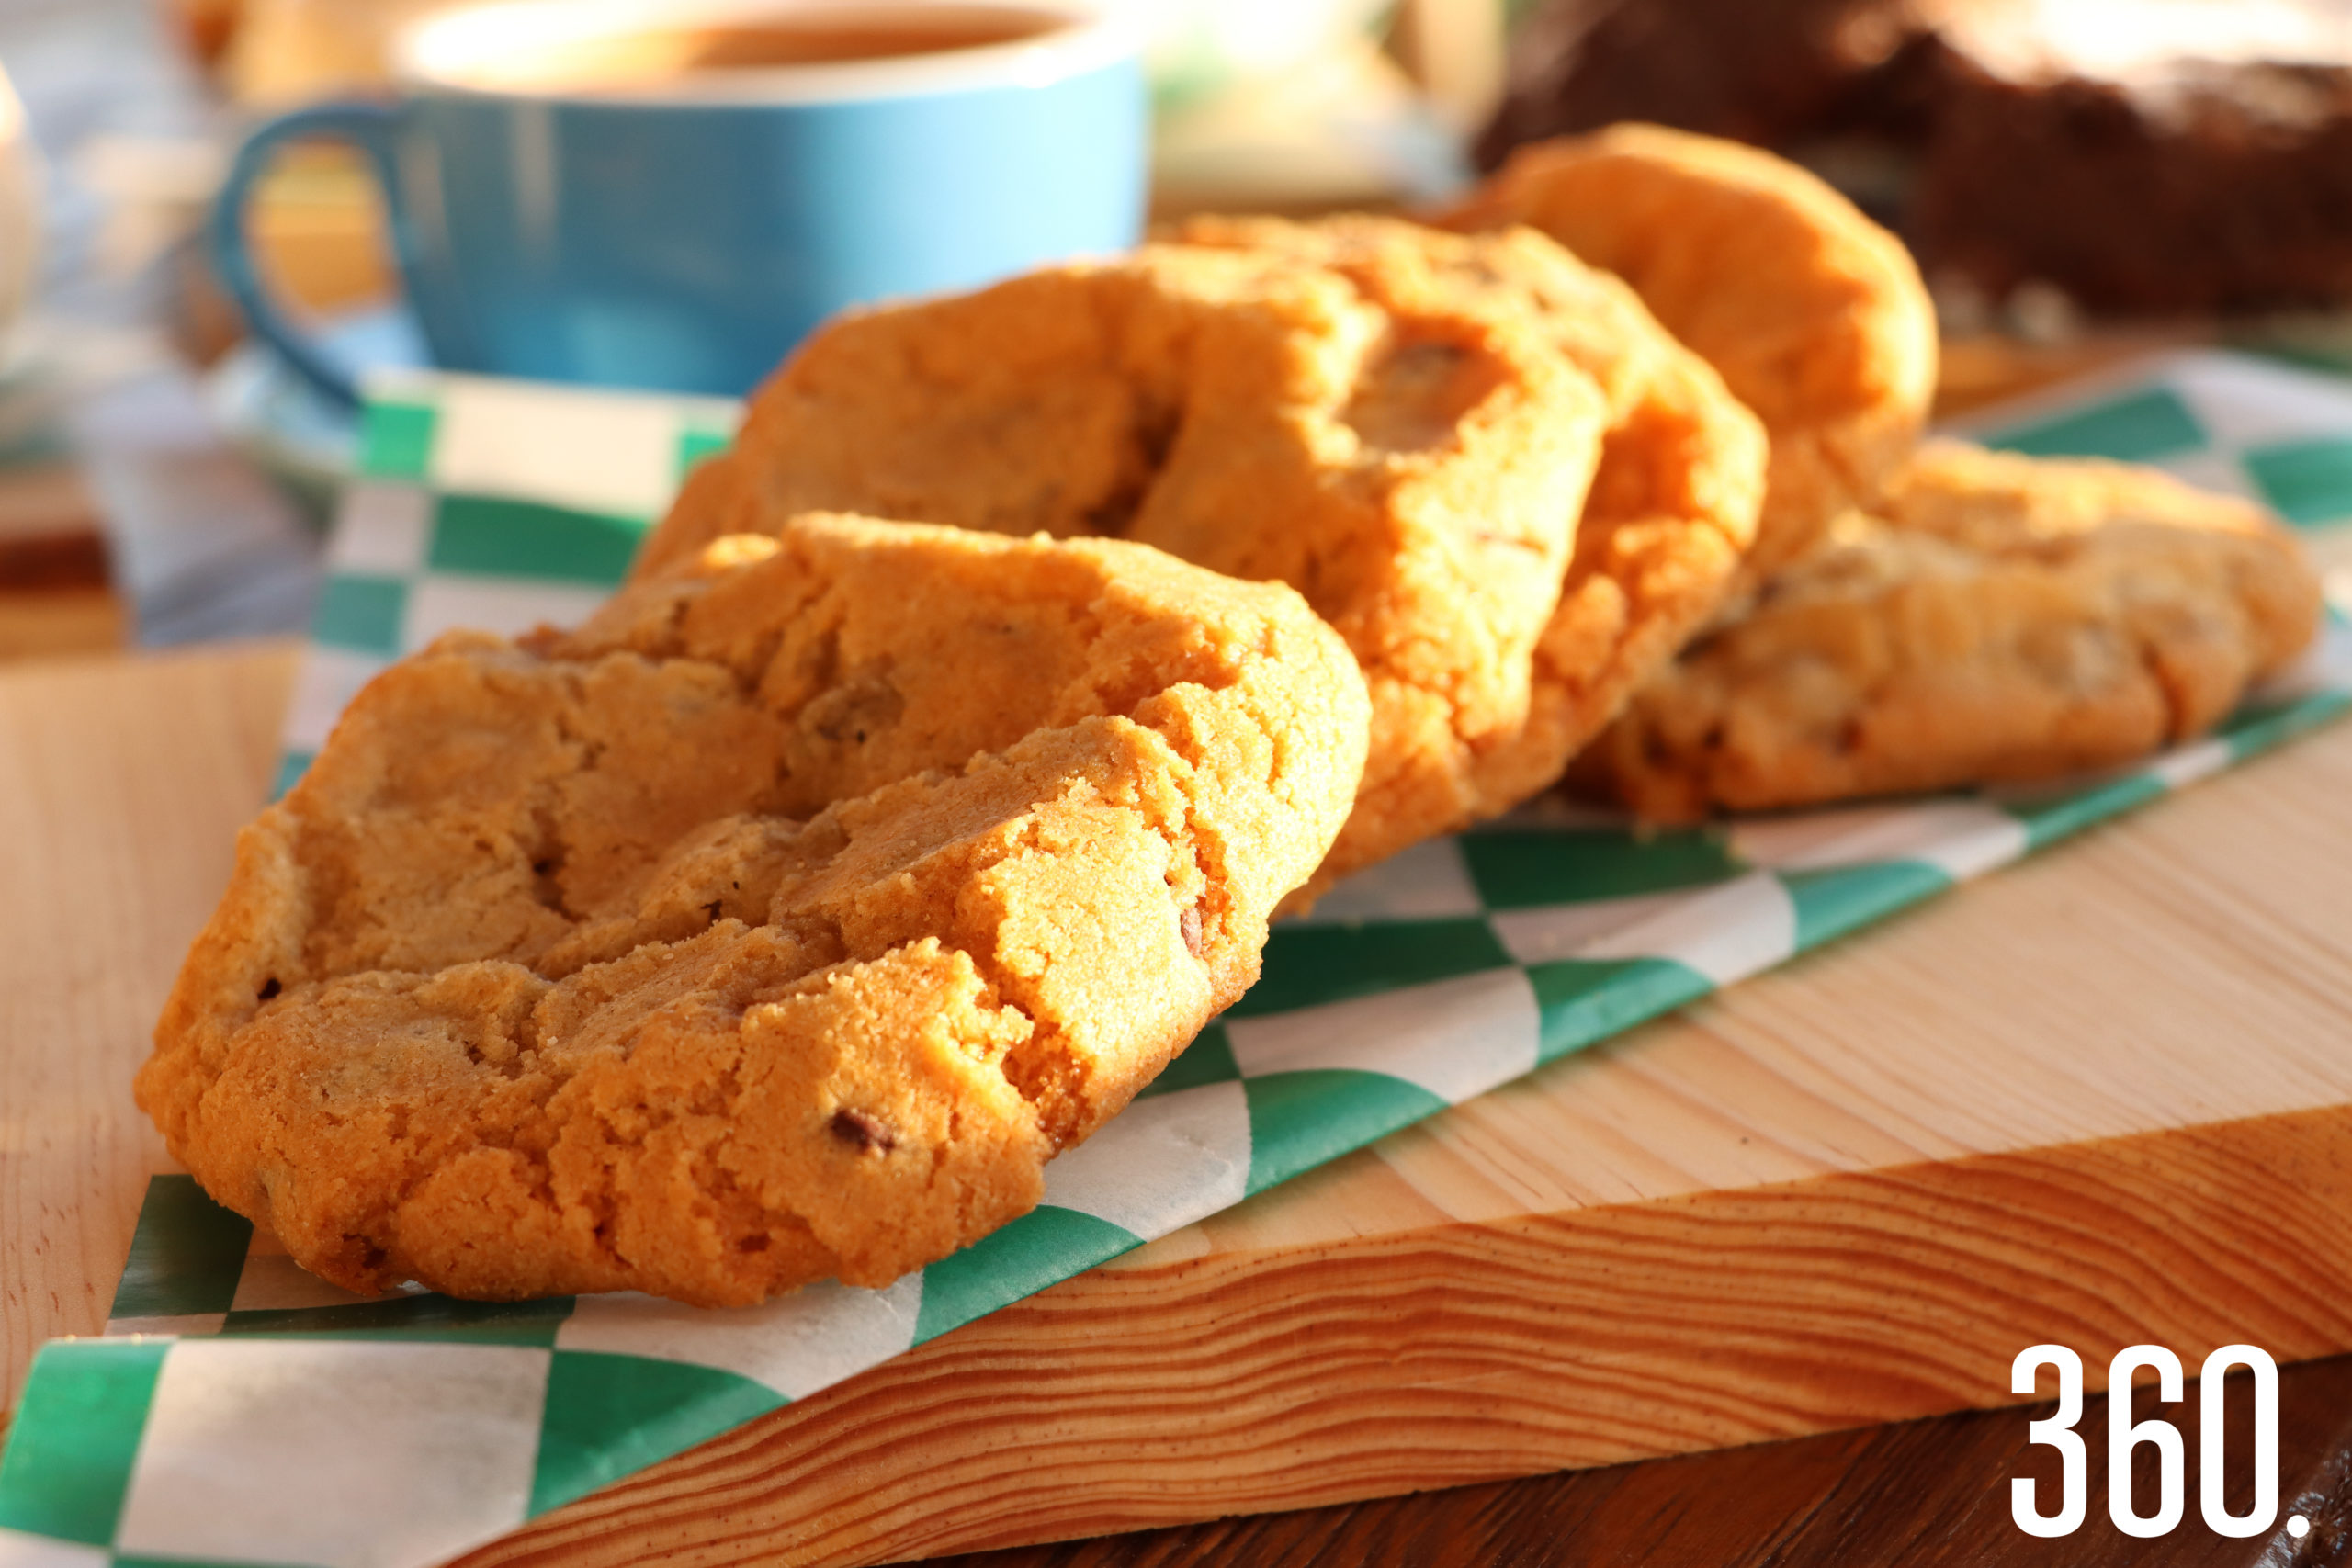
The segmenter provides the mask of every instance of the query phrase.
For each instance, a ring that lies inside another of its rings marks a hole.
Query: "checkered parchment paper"
[[[1436,1111],[2238,761],[2352,705],[2352,637],[2339,615],[2312,663],[2203,739],[2133,769],[2052,789],[1830,810],[1644,836],[1604,818],[1545,809],[1411,851],[1354,880],[1271,939],[1261,982],[1113,1124],[1049,1167],[1044,1205],[975,1247],[877,1292],[821,1285],[755,1309],[711,1313],[628,1294],[483,1306],[419,1292],[362,1301],[315,1280],[181,1176],[153,1179],[104,1337],[51,1342],[38,1355],[0,1466],[0,1568],[87,1568],[162,1562],[425,1568],[563,1503]],[[453,626],[510,630],[580,618],[614,583],[688,464],[726,439],[735,407],[450,377],[379,382],[366,417],[364,469],[332,531],[328,578],[287,731],[284,784],[316,752],[344,703],[374,671]],[[2204,485],[2262,497],[2300,525],[2352,521],[2352,384],[2251,357],[2200,352],[2006,414],[1991,438],[2034,453],[2089,453],[2155,462]]]

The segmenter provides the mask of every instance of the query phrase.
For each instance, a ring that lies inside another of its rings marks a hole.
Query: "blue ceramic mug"
[[[1115,20],[1074,0],[1008,0],[995,5],[824,0],[524,0],[445,14],[408,31],[396,49],[397,101],[306,107],[262,125],[243,146],[213,211],[209,241],[220,275],[257,333],[330,397],[354,400],[352,382],[262,288],[243,224],[254,183],[281,144],[316,138],[351,142],[366,154],[384,191],[395,262],[435,362],[446,369],[736,396],[749,390],[821,319],[856,301],[972,287],[1059,257],[1125,248],[1138,238],[1146,199],[1148,103],[1134,39]]]

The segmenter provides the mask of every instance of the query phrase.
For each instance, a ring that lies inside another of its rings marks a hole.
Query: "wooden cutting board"
[[[470,1564],[870,1562],[1587,1465],[2007,1402],[2010,1358],[2041,1339],[2072,1344],[2096,1372],[2118,1346],[2151,1340],[2195,1362],[2218,1343],[2251,1339],[2282,1360],[2352,1348],[2352,725],[2347,723],[1474,1102],[560,1511],[468,1560]],[[230,834],[262,797],[292,654],[277,646],[0,672],[0,1320],[8,1395],[39,1338],[98,1328],[159,1145],[127,1093],[164,987],[228,873]]]
[[[127,631],[128,608],[112,589],[109,554],[96,502],[74,468],[61,464],[0,468],[0,660],[92,653],[119,649]]]

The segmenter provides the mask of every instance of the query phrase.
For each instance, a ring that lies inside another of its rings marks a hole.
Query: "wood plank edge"
[[[662,1561],[681,1568],[742,1562],[857,1565],[1316,1505],[1754,1442],[2012,1402],[2007,1369],[2018,1349],[2045,1339],[2072,1345],[2094,1372],[2123,1344],[2165,1343],[2191,1365],[2219,1344],[2250,1339],[2284,1362],[2352,1348],[2352,1105],[2329,1107],[2160,1133],[1484,1224],[1461,1224],[1275,1257],[1224,1256],[1080,1277],[556,1512],[464,1560],[467,1568],[515,1568],[560,1557],[568,1568]]]

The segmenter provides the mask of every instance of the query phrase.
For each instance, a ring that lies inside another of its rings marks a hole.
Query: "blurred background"
[[[1154,210],[1412,209],[1438,203],[1524,142],[1634,118],[1736,137],[1785,152],[1831,180],[1910,243],[1934,288],[1947,333],[1946,398],[1959,405],[2154,344],[2232,336],[2344,364],[2352,288],[2352,0],[1115,0],[1146,33],[1154,102]],[[384,87],[392,32],[449,0],[0,0],[0,659],[295,631],[308,615],[320,517],[352,454],[352,423],[252,343],[204,265],[196,235],[242,133],[277,110]],[[420,349],[395,302],[378,194],[355,154],[319,146],[279,160],[251,224],[268,279],[356,367],[416,361]]]

